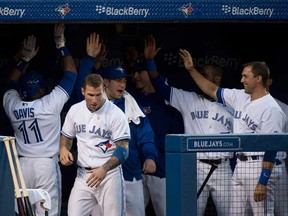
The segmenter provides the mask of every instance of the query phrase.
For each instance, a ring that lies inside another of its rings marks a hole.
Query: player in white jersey
[[[66,166],[71,165],[74,161],[73,155],[70,151],[73,139],[77,137],[77,144],[78,154],[77,163],[78,167],[76,179],[69,198],[68,205],[68,216],[87,216],[91,214],[93,209],[96,205],[100,207],[100,214],[104,216],[123,216],[125,212],[125,199],[124,180],[121,165],[128,157],[128,144],[130,137],[130,131],[127,119],[122,111],[115,105],[103,97],[104,91],[103,80],[101,76],[96,74],[90,74],[85,79],[82,91],[85,100],[75,104],[69,110],[66,116],[62,129],[60,148],[60,162]]]
[[[268,66],[263,62],[252,62],[245,64],[242,73],[241,83],[244,85],[244,90],[222,88],[209,81],[197,71],[194,67],[191,55],[187,50],[180,49],[180,55],[184,61],[184,64],[189,73],[201,90],[214,99],[234,109],[234,133],[282,133],[285,119],[285,115],[277,103],[266,89],[267,82],[270,74]],[[238,152],[237,162],[232,179],[232,189],[230,215],[244,215],[248,204],[251,208],[254,215],[274,215],[274,199],[275,183],[279,177],[278,169],[273,169],[277,152]]]
[[[4,108],[12,124],[16,140],[17,149],[21,164],[24,178],[27,188],[35,189],[39,188],[47,190],[51,198],[51,202],[52,208],[48,215],[55,216],[59,216],[61,209],[61,177],[60,168],[58,162],[59,147],[61,124],[60,114],[72,91],[77,77],[76,68],[72,57],[65,46],[65,41],[64,32],[65,26],[62,24],[55,24],[54,37],[59,52],[63,58],[63,62],[64,76],[60,83],[49,94],[45,95],[45,81],[41,74],[34,72],[26,72],[21,78],[21,74],[25,72],[25,69],[28,65],[30,60],[37,54],[38,48],[36,48],[36,38],[32,35],[24,40],[23,55],[22,59],[12,71],[9,77],[10,85],[10,89],[5,94],[3,100]],[[36,211],[38,215],[44,215],[44,210],[38,207]],[[17,81],[20,78],[20,95],[17,90]]]
[[[185,91],[166,85],[163,79],[159,76],[153,59],[159,50],[155,48],[155,40],[153,36],[146,38],[144,54],[147,61],[147,66],[153,85],[158,93],[164,97],[169,103],[172,106],[179,110],[183,117],[184,123],[184,129],[186,134],[211,134],[230,133],[232,132],[233,120],[232,112],[216,101],[202,94],[198,94],[194,92]],[[212,197],[219,215],[229,215],[228,211],[230,204],[230,197],[232,170],[230,166],[230,160],[233,156],[233,152],[199,152],[197,155],[197,186],[199,190],[212,166],[217,166],[216,170],[214,171],[197,200],[197,215],[204,215],[209,195],[211,194]],[[222,77],[222,69],[216,65],[205,65],[201,70],[202,74],[215,84],[220,85]]]
[[[287,215],[288,211],[288,204],[287,206],[288,200],[288,179],[287,166],[285,162],[287,159],[287,153],[284,151],[279,151],[281,152],[277,152],[276,169],[280,169],[281,174],[281,178],[277,181],[276,185],[275,194],[275,216],[283,216]],[[284,127],[283,133],[288,133],[288,105],[279,100],[275,98],[274,98],[278,104],[285,114],[286,115]],[[267,91],[270,91],[270,87],[273,83],[273,79],[271,77],[268,81],[267,87]]]

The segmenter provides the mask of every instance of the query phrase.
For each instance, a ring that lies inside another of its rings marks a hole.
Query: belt
[[[78,169],[79,168],[87,170],[92,170],[96,168],[88,167],[82,167],[78,165]]]
[[[37,158],[46,158],[53,159],[53,157],[34,157]],[[26,156],[18,155],[18,158],[22,158]],[[28,157],[31,158],[35,158],[33,157]]]
[[[283,161],[279,159],[276,159],[275,161],[275,165],[279,165],[283,163]]]
[[[222,163],[223,162],[225,162],[229,160],[229,158],[222,158],[224,159],[218,158],[220,159],[199,159],[199,161],[204,163],[212,165],[213,164],[218,165]]]
[[[255,155],[251,156],[246,156],[242,154],[238,154],[237,157],[240,161],[248,161],[255,160],[259,160],[263,159],[263,156],[259,156]]]

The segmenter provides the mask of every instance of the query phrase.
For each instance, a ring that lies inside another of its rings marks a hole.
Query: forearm
[[[117,146],[113,154],[109,160],[104,164],[102,166],[107,172],[110,170],[111,170],[123,163],[128,157],[129,152],[128,151],[129,141],[127,140],[122,140],[115,143],[116,147]]]
[[[188,70],[188,71],[190,75],[201,90],[206,94],[212,98],[217,101],[217,97],[216,94],[218,87],[218,86],[207,79],[201,74],[197,71],[195,67],[190,67]]]
[[[58,51],[62,59],[63,65],[63,70],[66,71],[71,71],[73,73],[77,74],[76,66],[74,60],[69,51],[67,48],[68,47],[61,47],[63,48],[59,48]]]
[[[71,150],[73,142],[73,139],[68,138],[63,135],[61,135],[60,140],[60,151],[63,149],[65,149],[69,151]]]

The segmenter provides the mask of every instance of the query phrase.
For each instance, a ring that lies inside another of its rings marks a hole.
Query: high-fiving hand
[[[37,53],[39,49],[39,47],[36,48],[36,37],[33,35],[31,35],[27,37],[29,38],[25,38],[24,41],[22,51],[22,59],[27,62],[29,62]]]
[[[54,28],[54,40],[56,44],[56,46],[58,49],[64,47],[65,47],[65,42],[66,42],[64,34],[65,29],[65,25],[62,23],[60,24],[56,24]]]

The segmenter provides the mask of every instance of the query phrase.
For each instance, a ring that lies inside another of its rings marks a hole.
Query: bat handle
[[[12,155],[11,154],[10,143],[10,139],[8,138],[4,138],[3,141],[5,145],[6,150],[9,163],[12,176],[15,191],[15,195],[17,200],[17,204],[18,208],[19,216],[26,216],[22,199],[20,192],[19,186],[16,174],[15,167],[13,161]]]

